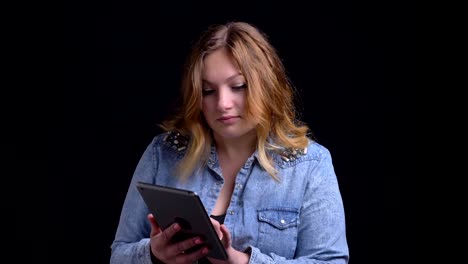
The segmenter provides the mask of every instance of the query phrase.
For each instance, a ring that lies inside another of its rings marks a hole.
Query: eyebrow
[[[235,78],[239,76],[243,76],[242,77],[244,76],[240,73],[237,73],[227,78],[226,81],[230,81]],[[214,84],[211,82],[207,80],[203,79],[202,79],[202,83],[203,82],[210,84]]]

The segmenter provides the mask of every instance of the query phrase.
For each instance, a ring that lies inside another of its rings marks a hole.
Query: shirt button
[[[239,189],[243,186],[242,185],[238,183],[237,185],[236,183],[236,188]]]
[[[283,219],[280,220],[281,224],[285,224],[285,220]]]
[[[230,210],[229,213],[230,215],[234,215],[234,211]]]

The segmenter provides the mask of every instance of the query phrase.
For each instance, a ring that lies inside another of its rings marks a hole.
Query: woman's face
[[[232,139],[239,138],[246,135],[250,132],[252,133],[256,123],[245,119],[246,88],[248,90],[244,77],[229,57],[225,49],[220,49],[204,57],[204,69],[202,74],[203,82],[203,88],[202,111],[207,122],[216,136],[225,139]]]

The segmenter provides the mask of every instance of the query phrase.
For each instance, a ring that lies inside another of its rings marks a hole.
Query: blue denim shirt
[[[251,251],[250,263],[347,263],[349,258],[345,227],[345,219],[343,205],[329,150],[311,140],[305,152],[271,152],[281,182],[275,182],[259,164],[256,151],[238,172],[230,204],[227,210],[224,223],[232,234],[232,246],[239,251]],[[177,140],[167,140],[169,134],[165,133],[155,137],[142,156],[133,175],[122,210],[115,238],[111,246],[112,251],[110,263],[151,263],[149,242],[150,226],[147,216],[149,212],[136,187],[138,181],[191,190],[199,194],[208,214],[212,211],[223,184],[223,178],[214,145],[205,169],[193,174],[187,182],[180,182],[173,174],[176,162],[184,156],[185,147]]]

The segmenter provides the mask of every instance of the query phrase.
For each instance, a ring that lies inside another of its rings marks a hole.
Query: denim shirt
[[[349,256],[346,235],[344,209],[329,150],[310,139],[308,147],[301,151],[285,149],[271,154],[281,181],[275,181],[259,164],[256,152],[247,160],[237,175],[230,203],[227,209],[224,223],[231,233],[232,239],[232,247],[237,250],[250,252],[250,263],[348,263]],[[136,187],[138,181],[191,190],[199,194],[208,215],[212,212],[224,182],[215,147],[213,146],[207,165],[199,171],[190,176],[189,180],[182,182],[173,174],[177,161],[183,158],[188,140],[180,135],[169,132],[155,137],[143,154],[136,168],[124,202],[112,249],[110,263],[151,263],[149,239],[151,227],[147,217],[149,212]]]

